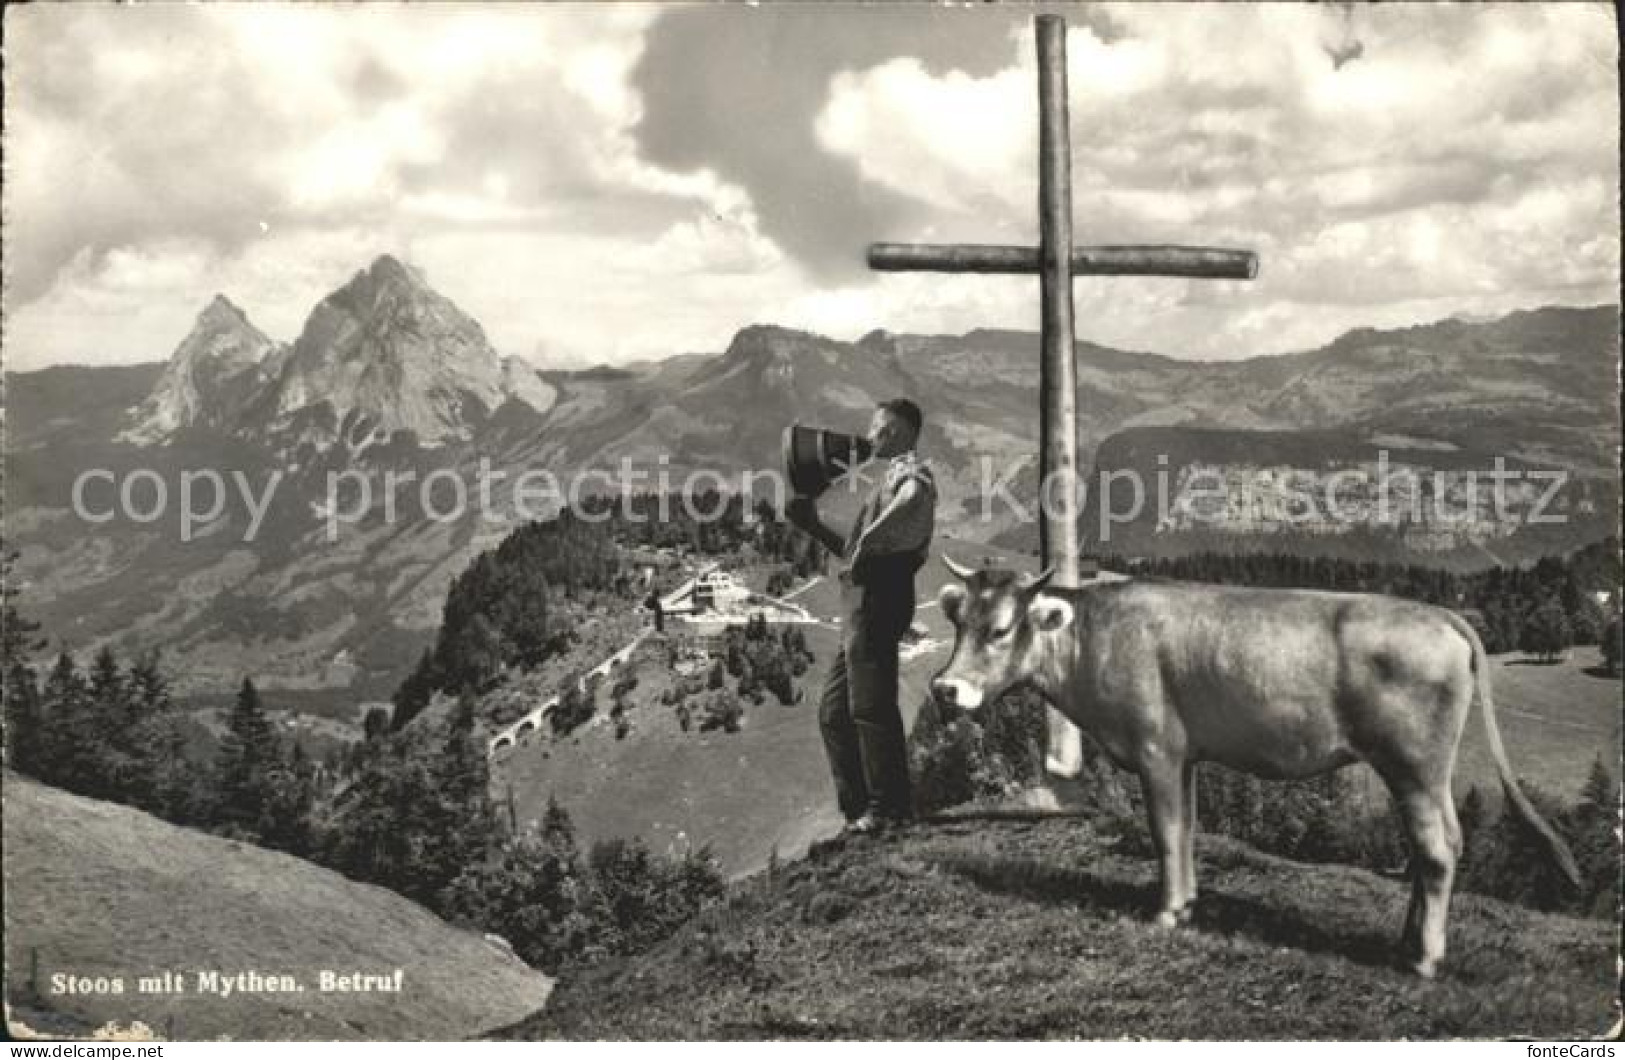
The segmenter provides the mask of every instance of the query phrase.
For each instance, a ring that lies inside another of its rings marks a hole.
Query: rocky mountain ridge
[[[262,366],[278,349],[275,343],[250,322],[245,312],[219,293],[201,311],[188,335],[179,344],[149,396],[133,413],[133,422],[119,437],[137,444],[156,444],[174,435],[178,430],[194,424],[227,425],[235,422],[245,406],[260,390]]]
[[[553,391],[523,359],[501,357],[491,346],[480,324],[435,290],[417,270],[385,254],[314,306],[297,338],[289,347],[272,344],[224,295],[216,295],[172,357],[160,382],[121,437],[136,444],[158,444],[193,426],[210,426],[286,450],[306,442],[323,448],[339,440],[385,442],[396,432],[408,431],[425,447],[472,440],[482,422],[511,399],[542,413],[553,403]]]

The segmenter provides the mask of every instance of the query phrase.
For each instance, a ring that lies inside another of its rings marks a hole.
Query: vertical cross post
[[[1074,587],[1079,582],[1077,440],[1073,297],[1071,271],[1072,241],[1069,116],[1065,22],[1058,16],[1043,15],[1036,19],[1040,126],[1039,149],[1039,189],[1041,301],[1040,434],[1040,549],[1043,565],[1053,567],[1056,584]]]

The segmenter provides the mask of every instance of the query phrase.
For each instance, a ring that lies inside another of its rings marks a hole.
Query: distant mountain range
[[[6,539],[19,550],[26,607],[66,646],[162,647],[183,690],[225,689],[247,672],[282,690],[345,690],[345,701],[385,697],[434,630],[449,579],[523,517],[510,486],[523,472],[638,471],[645,487],[704,468],[735,484],[743,471],[777,469],[780,432],[790,420],[858,431],[878,398],[910,394],[927,410],[923,450],[937,465],[944,533],[1029,548],[1037,534],[1001,502],[983,516],[981,499],[994,484],[1024,504],[1035,495],[1037,335],[979,330],[959,337],[873,333],[852,344],[773,326],[744,327],[726,349],[622,367],[560,370],[497,354],[480,326],[407,265],[385,255],[317,304],[291,345],[268,338],[224,295],[211,299],[168,363],[111,368],[61,367],[7,376]],[[1276,479],[1289,466],[1322,476],[1386,447],[1420,470],[1490,466],[1494,456],[1567,473],[1570,523],[1535,534],[1505,524],[1350,531],[1399,557],[1463,566],[1515,561],[1579,545],[1611,531],[1618,502],[1618,307],[1532,309],[1482,324],[1451,320],[1390,331],[1354,330],[1318,351],[1209,364],[1079,343],[1079,434],[1087,459],[1155,474],[1157,450],[1174,479],[1205,461],[1234,483]],[[1347,533],[1281,534],[1251,507],[1223,504],[1200,526],[1154,517],[1137,521],[1117,551],[1164,552],[1199,547],[1345,548]],[[485,503],[446,520],[457,478],[471,491],[482,464],[500,483]],[[76,480],[84,503],[101,522],[87,522],[72,512]],[[193,517],[183,525],[178,508],[186,475]],[[212,483],[195,478],[205,468],[222,476],[218,510]],[[153,515],[158,481],[168,506]]]

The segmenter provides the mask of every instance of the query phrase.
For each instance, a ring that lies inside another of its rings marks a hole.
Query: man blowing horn
[[[867,433],[875,459],[887,461],[883,478],[872,488],[849,534],[844,537],[823,523],[811,498],[794,496],[786,507],[787,518],[840,558],[843,642],[826,679],[820,706],[819,721],[847,833],[872,834],[912,816],[904,728],[898,702],[899,643],[911,625],[915,607],[914,575],[925,562],[933,530],[936,489],[930,470],[914,451],[922,428],[922,414],[915,402],[900,397],[878,405]]]

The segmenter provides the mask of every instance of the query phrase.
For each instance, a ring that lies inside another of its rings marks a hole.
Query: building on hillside
[[[749,598],[749,590],[735,579],[731,573],[719,570],[706,573],[695,579],[692,589],[694,612],[725,610]]]
[[[726,651],[726,638],[722,632],[702,630],[685,635],[684,648],[692,652],[707,658],[719,657]]]

